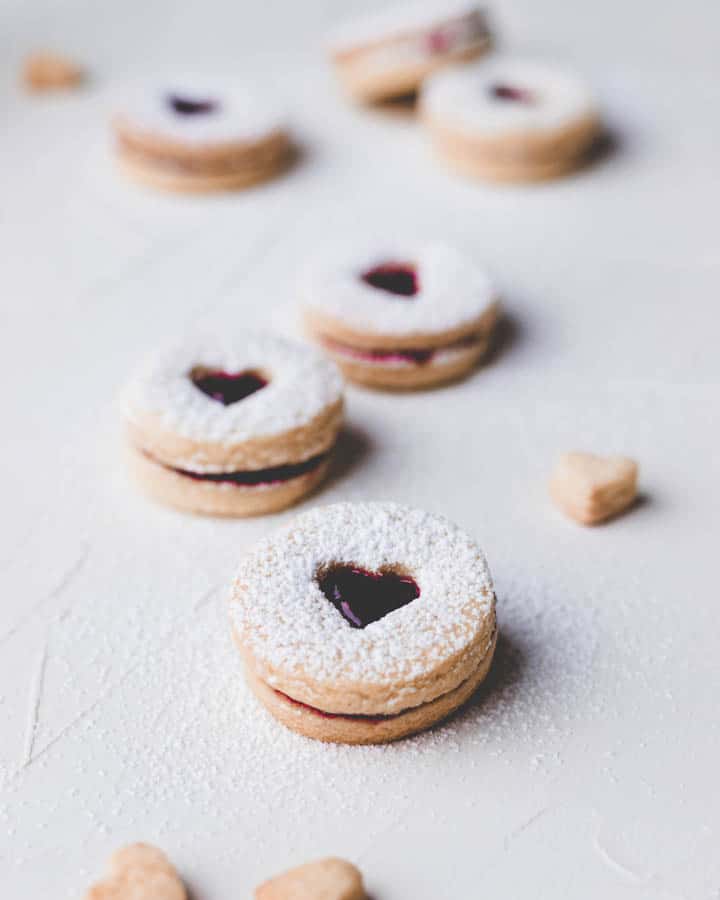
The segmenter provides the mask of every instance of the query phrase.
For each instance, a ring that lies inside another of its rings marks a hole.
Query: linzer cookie
[[[195,78],[168,82],[136,92],[124,109],[115,116],[114,127],[118,159],[123,169],[134,178],[156,187],[179,191],[205,191],[238,189],[266,180],[283,170],[293,158],[292,145],[284,117],[263,98],[250,93],[246,88]]]
[[[554,66],[496,55],[471,66],[448,70],[437,74],[424,85],[421,101],[421,113],[439,156],[452,168],[464,174],[493,181],[534,181],[558,176],[581,165],[600,132],[600,119],[592,93],[580,78]]]
[[[466,254],[438,242],[418,245],[379,245],[367,249],[331,250],[307,266],[300,279],[304,323],[308,332],[340,366],[349,379],[373,387],[391,389],[416,389],[447,382],[467,374],[487,350],[499,309],[497,294],[487,275]]]
[[[336,367],[310,348],[263,334],[241,333],[233,336],[199,339],[171,346],[151,358],[128,383],[120,398],[127,430],[131,467],[139,483],[153,498],[184,510],[214,515],[245,516],[273,512],[293,504],[319,484],[326,472],[342,419],[342,379]]]
[[[289,728],[322,741],[361,744],[388,742],[425,729],[450,714],[470,697],[489,672],[496,641],[495,595],[485,556],[473,540],[446,519],[392,503],[345,503],[311,510],[256,546],[241,562],[230,599],[230,621],[251,688],[273,716]]]
[[[331,35],[329,42],[331,59],[337,74],[349,94],[359,101],[370,102],[402,96],[415,92],[430,73],[448,64],[477,57],[489,47],[490,35],[484,11],[475,3],[461,0],[441,3],[435,0],[392,7],[344,24]]]

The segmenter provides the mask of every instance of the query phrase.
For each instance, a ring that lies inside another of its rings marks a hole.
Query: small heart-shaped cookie
[[[550,494],[557,506],[569,516],[582,524],[591,525],[604,521],[620,513],[632,503],[637,494],[638,465],[635,461],[626,457],[603,457],[587,453],[573,452],[563,454],[559,460],[550,481]]]
[[[187,894],[180,877],[165,855],[157,848],[144,844],[134,844],[116,851],[111,858],[109,867],[110,873],[107,878],[91,887],[84,900],[187,900]]]
[[[367,900],[360,871],[353,864],[338,858],[326,858],[294,868],[260,885],[255,892],[255,900]]]

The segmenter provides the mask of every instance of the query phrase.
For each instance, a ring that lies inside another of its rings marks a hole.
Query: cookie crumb
[[[320,900],[367,900],[361,872],[352,864],[339,858],[326,858],[296,867],[263,883],[255,891],[255,900]]]
[[[637,496],[638,464],[630,458],[617,456],[605,457],[583,452],[564,453],[559,459],[550,481],[550,494],[554,502],[565,514],[584,525],[593,525],[607,520],[619,514],[630,506]]]
[[[85,80],[85,72],[83,68],[68,57],[52,52],[43,51],[31,54],[25,60],[22,73],[22,79],[25,87],[32,91],[43,91],[75,88]]]

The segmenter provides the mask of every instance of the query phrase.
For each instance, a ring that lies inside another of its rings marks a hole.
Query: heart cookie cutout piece
[[[420,594],[420,589],[414,579],[393,571],[372,572],[355,566],[335,564],[319,574],[318,583],[322,592],[352,627],[363,628],[415,600]]]
[[[566,514],[582,524],[593,525],[610,519],[629,507],[637,497],[638,464],[630,458],[616,456],[604,457],[588,453],[573,452],[563,454],[559,459],[550,481],[550,494],[556,505]]]
[[[123,848],[115,852],[111,858],[109,866],[109,875],[103,880],[92,886],[85,896],[85,900],[187,900],[186,890],[177,872],[164,854],[153,846],[138,843]]]
[[[255,900],[366,900],[362,876],[359,870],[349,862],[338,858],[326,858],[294,868],[265,882],[255,890]]]

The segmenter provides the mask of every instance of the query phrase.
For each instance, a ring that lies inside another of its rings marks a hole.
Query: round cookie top
[[[444,0],[416,0],[416,2],[407,2],[393,5],[389,8],[365,14],[341,24],[330,32],[328,40],[330,48],[339,53],[351,51],[367,44],[373,44],[411,33],[429,29],[445,22],[461,18],[482,12],[482,8],[478,3],[471,0]]]
[[[580,78],[558,67],[544,63],[495,55],[475,64],[443,70],[430,78],[424,85],[421,100],[422,111],[430,120],[493,137],[513,133],[554,131],[578,120],[596,116],[596,106],[590,89]]]
[[[178,78],[168,78],[158,85],[134,88],[115,120],[119,129],[150,139],[173,142],[200,148],[261,141],[276,132],[286,130],[285,114],[275,107],[269,99],[259,95],[244,84],[199,76],[187,76]]]
[[[492,639],[495,600],[491,576],[483,552],[469,536],[445,518],[393,503],[343,503],[312,509],[257,545],[241,562],[230,600],[231,621],[239,640],[265,668],[321,683],[390,686],[428,675],[486,635],[488,646]]]
[[[485,272],[469,257],[455,248],[438,242],[403,245],[399,243],[365,248],[342,248],[310,263],[301,275],[300,288],[303,305],[306,310],[334,320],[346,328],[367,333],[399,336],[440,333],[463,327],[479,319],[497,300],[495,289]]]
[[[149,421],[169,433],[200,442],[233,445],[255,438],[271,437],[305,425],[342,397],[343,381],[336,366],[310,347],[261,333],[241,332],[232,335],[205,336],[170,344],[145,362],[121,392],[121,407],[127,422],[145,424]]]

